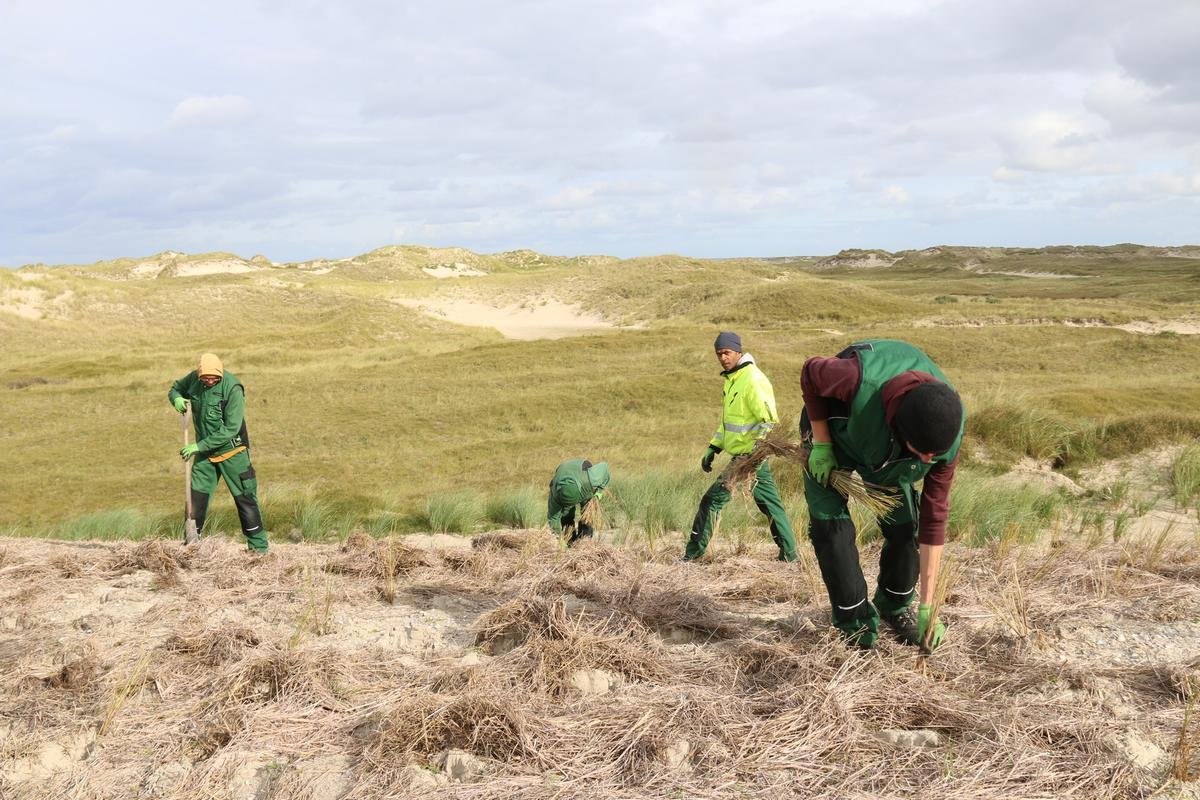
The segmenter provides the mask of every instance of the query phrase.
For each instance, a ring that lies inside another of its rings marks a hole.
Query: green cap
[[[593,465],[585,471],[591,484],[593,491],[598,491],[606,487],[610,480],[610,473],[606,462],[603,462]]]

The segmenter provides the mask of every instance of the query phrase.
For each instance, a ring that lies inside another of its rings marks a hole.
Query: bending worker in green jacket
[[[720,332],[714,345],[724,378],[723,403],[721,421],[701,461],[703,472],[711,472],[714,457],[723,450],[735,458],[751,453],[757,440],[764,437],[778,422],[772,385],[749,353],[743,353],[741,338],[734,332]],[[768,517],[772,537],[779,549],[779,560],[791,562],[796,559],[795,540],[768,463],[765,459],[758,468],[752,496],[760,511]],[[702,498],[685,551],[684,560],[691,561],[700,558],[705,552],[720,512],[731,496],[730,491],[719,478],[707,491]]]
[[[564,462],[558,466],[549,485],[548,508],[548,523],[553,532],[561,537],[566,529],[568,536],[567,545],[571,546],[583,538],[592,538],[594,531],[592,526],[583,521],[581,510],[593,497],[600,498],[610,479],[609,469],[606,463],[593,464],[585,459],[575,459]]]
[[[168,396],[177,411],[183,414],[191,404],[196,441],[179,450],[183,459],[195,457],[192,473],[192,505],[197,529],[202,530],[210,498],[215,490],[219,477],[223,477],[236,505],[242,530],[250,550],[267,552],[268,542],[257,499],[257,479],[250,459],[249,439],[244,417],[245,394],[243,385],[233,374],[224,372],[221,360],[215,354],[205,353],[200,358],[198,368],[173,383]]]
[[[932,649],[940,644],[945,631],[940,622],[931,627],[931,609],[944,542],[950,492],[963,433],[963,408],[959,396],[936,364],[916,346],[896,340],[872,340],[855,343],[832,358],[814,357],[804,363],[801,380],[806,409],[800,421],[803,434],[813,442],[804,487],[810,515],[810,535],[832,606],[832,622],[850,642],[868,649],[875,644],[881,619],[903,643]],[[856,546],[856,533],[844,497],[826,484],[833,469],[854,470],[868,483],[895,488],[903,499],[901,505],[879,520],[882,537],[877,590],[870,601]],[[909,606],[919,585],[919,601],[915,618]],[[923,480],[920,492],[914,486]]]

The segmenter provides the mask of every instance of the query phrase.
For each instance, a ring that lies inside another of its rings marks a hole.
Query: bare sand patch
[[[600,316],[587,312],[578,306],[547,298],[541,298],[500,306],[467,300],[448,300],[393,298],[394,302],[460,325],[494,328],[507,338],[517,340],[555,339],[612,329],[617,327]]]
[[[217,274],[237,274],[257,271],[257,268],[240,259],[222,259],[216,260],[199,261],[177,264],[174,268],[174,275],[178,277],[187,277]]]
[[[423,267],[421,271],[435,278],[441,279],[461,277],[484,276],[489,273],[473,268],[466,264],[460,262],[456,262],[450,265],[439,265],[432,267]]]
[[[1008,485],[1029,486],[1049,491],[1063,490],[1075,496],[1083,495],[1087,491],[1069,477],[1052,469],[1052,465],[1046,461],[1041,461],[1028,457],[1024,457],[1014,464],[1010,471],[996,479]]]
[[[1039,318],[1015,319],[992,318],[976,319],[953,319],[941,317],[930,317],[912,321],[912,326],[918,328],[946,327],[965,328],[978,328],[1012,326],[1058,326],[1074,328],[1104,328],[1144,335],[1151,335],[1163,333],[1173,333],[1179,335],[1200,335],[1200,319],[1189,317],[1172,320],[1142,320],[1119,324],[1113,324],[1098,318],[1055,319]]]
[[[996,270],[985,267],[981,261],[972,258],[962,266],[964,270],[983,275],[994,275],[1040,279],[1064,279],[1083,278],[1092,276],[1058,273],[1050,271],[1022,270]]]
[[[1172,333],[1180,335],[1195,335],[1200,334],[1200,318],[1182,318],[1175,320],[1143,321],[1136,321],[1121,325],[1114,326],[1115,328],[1135,333],[1146,334]]]
[[[141,262],[129,270],[129,277],[135,279],[150,279],[158,277],[166,266],[164,262],[155,259]]]
[[[0,312],[12,313],[24,319],[39,320],[49,316],[60,316],[66,303],[70,301],[74,293],[68,290],[53,296],[41,288],[31,287],[27,288],[6,289],[0,295]]]

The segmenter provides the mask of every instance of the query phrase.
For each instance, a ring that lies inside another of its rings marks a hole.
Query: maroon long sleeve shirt
[[[858,358],[814,357],[807,360],[802,370],[801,383],[805,407],[810,420],[822,421],[828,419],[828,399],[835,399],[850,406],[861,382],[861,365]],[[959,458],[957,454],[952,461],[934,466],[925,477],[920,502],[918,541],[922,544],[935,545],[944,544],[949,508],[950,491]],[[937,381],[932,375],[917,371],[907,371],[890,379],[883,386],[881,392],[886,421],[890,428],[901,400],[910,390],[923,383]]]

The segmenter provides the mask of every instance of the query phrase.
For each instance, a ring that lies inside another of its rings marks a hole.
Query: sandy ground
[[[36,320],[61,315],[74,296],[74,291],[67,290],[51,297],[43,289],[32,287],[19,289],[7,289],[0,293],[0,313],[11,313],[25,319]]]
[[[257,268],[239,259],[222,259],[207,261],[197,261],[178,264],[175,268],[174,274],[179,277],[186,277],[217,274],[237,274],[257,271]]]
[[[1193,335],[1200,334],[1200,319],[1193,317],[1185,317],[1172,320],[1144,320],[1114,325],[1100,319],[1068,319],[1064,320],[1042,319],[1001,319],[973,320],[951,319],[940,317],[913,320],[912,327],[953,327],[976,328],[1007,326],[1052,326],[1094,328],[1111,328],[1139,334],[1173,333],[1180,335]]]
[[[488,273],[472,268],[466,264],[457,262],[451,265],[440,265],[433,267],[425,267],[421,270],[428,275],[440,279],[460,277],[485,276]]]
[[[609,330],[616,327],[598,315],[587,313],[577,306],[546,298],[531,298],[521,303],[498,306],[466,300],[446,300],[393,298],[394,302],[458,324],[494,328],[508,338],[518,340],[555,339]]]
[[[409,796],[530,798],[757,797],[1100,798],[1197,797],[1195,784],[1172,782],[1185,707],[1200,683],[1200,556],[1192,540],[1152,552],[1145,540],[1098,546],[1049,538],[1032,546],[950,547],[954,579],[947,597],[948,640],[933,659],[886,639],[872,652],[849,650],[828,633],[827,598],[807,547],[799,564],[775,563],[766,544],[717,541],[713,561],[681,565],[676,541],[658,552],[598,542],[563,551],[542,531],[463,537],[440,535],[378,541],[358,535],[345,545],[278,545],[264,558],[215,537],[190,550],[173,543],[73,543],[0,539],[0,798],[198,798],[350,800]]]

